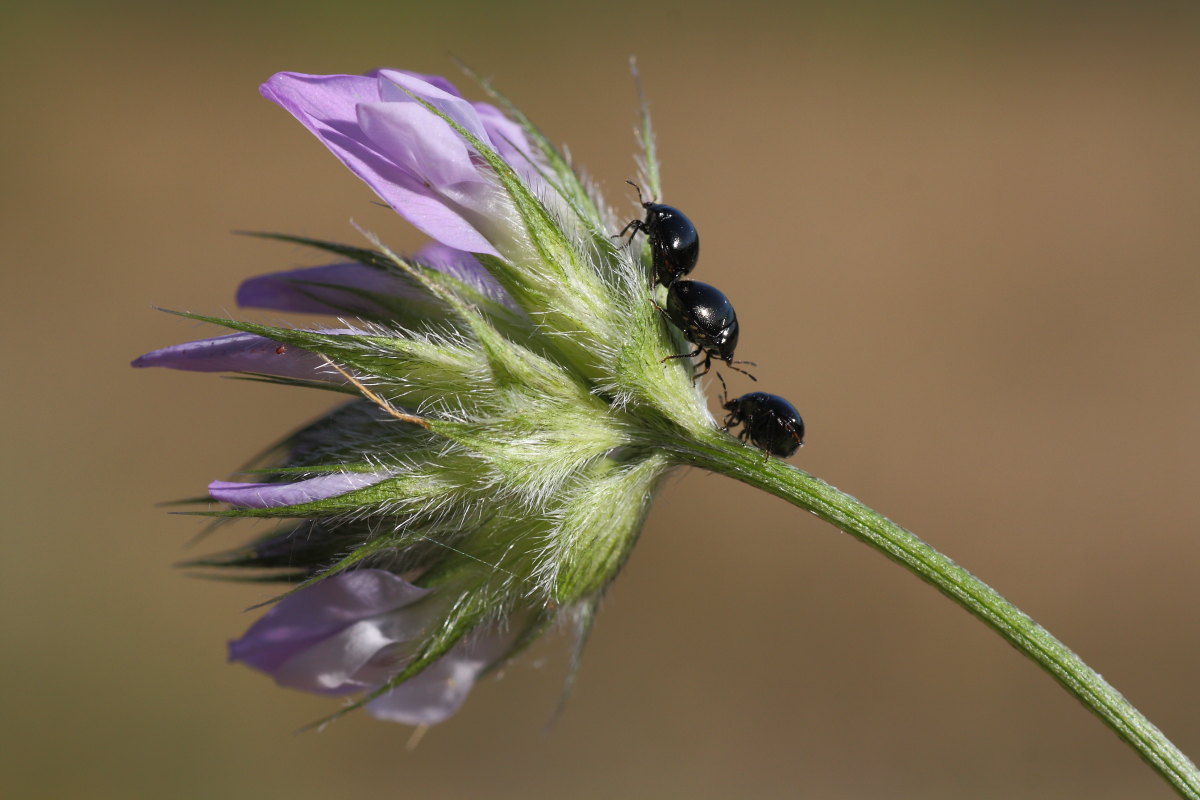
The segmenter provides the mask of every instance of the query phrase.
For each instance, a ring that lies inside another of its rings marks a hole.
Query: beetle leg
[[[670,360],[686,358],[692,358],[701,354],[703,348],[697,346],[694,351],[687,353],[668,356],[663,359],[660,363],[664,363]]]
[[[633,231],[626,244],[630,243],[638,231],[646,231],[647,229],[644,222],[638,219],[634,219],[627,224],[619,233],[613,235],[611,238],[622,238],[632,227]]]
[[[737,364],[748,364],[752,366],[757,366],[755,362],[745,361],[734,361],[730,360],[725,363],[732,369],[746,375],[753,381],[757,382],[757,378],[749,372],[734,365]]]

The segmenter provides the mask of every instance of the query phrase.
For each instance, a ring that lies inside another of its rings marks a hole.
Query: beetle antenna
[[[720,372],[716,370],[716,375],[721,384],[722,389],[719,401],[723,409],[726,402],[727,388],[726,384]]]
[[[646,206],[640,186],[631,180],[626,179],[626,183],[634,187],[638,194],[639,202],[644,208]]]

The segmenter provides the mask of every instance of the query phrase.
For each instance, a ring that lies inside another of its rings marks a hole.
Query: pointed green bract
[[[636,134],[642,151],[639,160],[639,164],[642,180],[651,198],[662,198],[662,192],[659,161],[649,108],[649,104],[635,58],[630,58],[630,68],[636,84],[639,101],[640,119]]]
[[[656,453],[626,464],[609,461],[598,463],[582,477],[556,515],[555,524],[539,563],[537,576],[559,604],[568,605],[581,601],[602,591],[615,576],[629,555],[640,531],[658,482],[669,466],[668,458]]]

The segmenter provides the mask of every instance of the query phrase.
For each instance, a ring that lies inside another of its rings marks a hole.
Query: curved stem
[[[761,451],[745,446],[720,431],[711,430],[693,441],[675,441],[676,452],[685,463],[718,472],[764,490],[818,516],[910,570],[991,627],[1017,649],[1034,661],[1116,732],[1174,787],[1181,797],[1200,800],[1200,770],[1114,688],[1066,646],[986,584],[911,533],[838,489],[775,458],[765,459]]]

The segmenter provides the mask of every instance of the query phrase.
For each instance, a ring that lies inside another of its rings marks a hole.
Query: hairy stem
[[[713,430],[688,443],[676,442],[677,452],[685,463],[715,471],[766,491],[812,513],[901,564],[981,620],[1035,662],[1109,726],[1185,798],[1200,800],[1200,770],[1121,694],[1060,641],[975,576],[908,531],[838,489],[775,458],[765,459],[760,451],[745,446],[720,431]]]

